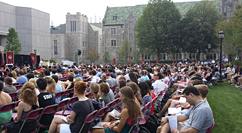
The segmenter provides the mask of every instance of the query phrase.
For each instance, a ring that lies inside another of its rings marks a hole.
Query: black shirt
[[[43,107],[43,108],[47,106],[55,104],[55,98],[51,93],[47,92],[41,92],[38,96],[39,107]],[[54,112],[53,114],[49,114],[43,115],[42,116],[40,120],[40,124],[45,125],[50,125],[52,120],[54,116]]]

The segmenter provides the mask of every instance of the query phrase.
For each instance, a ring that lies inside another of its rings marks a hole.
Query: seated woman
[[[62,132],[64,133],[79,132],[80,129],[86,116],[92,112],[94,109],[91,100],[86,97],[85,94],[87,88],[87,84],[84,82],[79,81],[74,84],[74,92],[77,97],[78,97],[79,101],[75,102],[73,105],[70,115],[66,116],[67,117],[61,116],[55,116],[54,119],[53,119],[49,129],[49,133]],[[84,131],[82,132],[86,132],[88,131]]]
[[[37,103],[38,99],[35,92],[34,88],[35,87],[31,88],[26,87],[29,85],[24,85],[21,90],[20,93],[20,97],[19,95],[20,102],[18,105],[17,111],[17,115],[13,118],[14,122],[7,124],[3,126],[3,130],[2,133],[8,133],[6,132],[13,133],[19,132],[20,129],[24,120],[25,120],[25,116],[31,111],[37,108],[38,108]],[[37,125],[37,121],[35,120],[27,120],[21,132],[25,132],[27,133],[32,132],[36,129]],[[28,83],[31,84],[33,83]]]
[[[99,110],[99,109],[104,107],[105,106],[105,102],[101,99],[99,91],[100,91],[100,86],[96,83],[92,83],[90,86],[90,91],[94,98],[92,101],[93,106],[95,110]]]
[[[127,86],[131,87],[131,88],[133,91],[135,96],[136,102],[140,104],[140,106],[144,105],[142,103],[142,97],[140,91],[139,93],[139,88],[137,84],[134,82],[129,82],[128,84],[127,82]]]
[[[10,95],[4,92],[3,91],[4,85],[2,81],[0,81],[0,106],[11,103],[12,99],[11,99]],[[0,124],[2,124],[6,123],[10,121],[12,117],[12,109],[11,111],[5,112],[0,113]]]
[[[15,86],[13,86],[12,78],[8,77],[7,76],[4,80],[5,83],[4,92],[9,93],[16,92],[17,90]]]
[[[103,129],[95,129],[91,132],[94,133],[125,133],[129,132],[130,128],[135,124],[138,117],[143,115],[142,114],[140,109],[140,105],[135,102],[135,97],[131,88],[127,86],[121,88],[120,93],[121,100],[123,104],[123,109],[121,113],[121,117],[120,121],[116,121],[114,122],[110,125],[105,125],[105,128]]]
[[[109,86],[105,83],[98,84],[100,85],[100,94],[102,99],[105,103],[105,105],[111,102],[110,98],[109,98],[108,94],[110,90]]]
[[[120,89],[125,86],[126,86],[126,80],[121,79],[121,80],[118,81],[118,89]],[[120,92],[118,92],[117,94],[116,92],[115,99],[120,97]]]
[[[35,87],[35,91],[37,96],[41,93],[40,92],[37,88],[37,84],[35,79],[33,78],[32,77],[29,81],[29,82],[33,83]]]
[[[24,73],[22,69],[19,73],[19,76],[17,81],[19,84],[19,85],[24,82],[27,82],[27,79],[24,75]]]
[[[141,93],[143,106],[145,106],[148,102],[152,101],[151,93],[149,91],[149,87],[147,83],[143,82],[141,82],[140,85],[140,91]]]

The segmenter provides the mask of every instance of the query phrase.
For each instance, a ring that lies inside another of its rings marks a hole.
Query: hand
[[[173,132],[171,133],[176,133],[180,130],[177,129],[175,129],[171,131]]]
[[[168,117],[164,117],[161,121],[161,126],[165,125],[168,121]]]
[[[115,123],[114,123],[110,125],[109,124],[109,129],[112,130],[113,130],[114,126],[115,128]]]
[[[181,105],[177,105],[176,108],[182,107],[181,106]]]
[[[110,126],[108,124],[104,124],[103,126],[104,128],[108,128]]]
[[[17,114],[13,119],[16,123],[17,121]]]
[[[73,122],[75,121],[70,119],[70,115],[68,115],[67,117],[66,115],[67,122],[70,124],[75,123]]]

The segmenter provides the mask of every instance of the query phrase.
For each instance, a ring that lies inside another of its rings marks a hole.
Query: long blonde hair
[[[96,83],[92,83],[90,86],[90,88],[93,92],[96,98],[97,101],[100,97],[100,92],[99,94],[100,88],[99,84]]]
[[[54,79],[52,77],[48,76],[44,78],[47,80],[47,91],[51,93],[52,94],[54,94],[56,90],[56,83]]]

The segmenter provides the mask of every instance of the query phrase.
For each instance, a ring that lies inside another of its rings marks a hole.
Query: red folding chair
[[[112,107],[116,106],[119,101],[118,97],[117,99],[113,100],[112,103],[111,107]]]
[[[18,92],[12,92],[14,93],[9,93],[9,94],[13,101],[17,101],[14,99],[18,96]]]
[[[78,97],[74,97],[70,99],[69,100],[68,104],[74,104],[77,100],[78,102]],[[64,109],[62,115],[66,116],[69,115],[70,115],[71,111],[69,110]]]
[[[68,96],[70,94],[70,90],[66,90],[63,92],[63,96]]]
[[[10,111],[14,109],[16,104],[17,103],[14,102],[0,106],[0,113],[6,112]],[[9,121],[9,122],[2,124],[0,124],[1,125],[7,124],[7,123],[11,122],[11,117]]]
[[[19,85],[23,86],[26,82],[23,82]]]
[[[206,133],[211,133],[211,132],[213,129],[215,125],[215,121],[210,128],[209,126],[209,128]]]
[[[86,97],[90,98],[94,97],[93,96],[91,92],[87,92],[86,95]]]
[[[19,131],[19,133],[21,133],[22,128],[23,128],[26,121],[29,120],[37,119],[42,113],[43,112],[43,108],[38,108],[34,110],[33,110],[28,113],[27,114],[23,123]],[[32,132],[32,133],[37,131],[37,128]]]
[[[22,87],[22,85],[17,85],[15,86],[17,90],[20,90]]]
[[[84,132],[88,132],[89,131],[92,124],[95,119],[95,118],[97,111],[98,110],[93,111],[92,113],[88,114],[84,120],[83,124],[79,132],[80,133]],[[83,130],[86,129],[87,129],[87,131]]]
[[[15,82],[17,83],[13,83],[13,86],[19,85],[19,83]]]
[[[104,115],[108,109],[108,107],[104,107],[100,109],[97,111],[96,117],[100,117],[104,116]]]
[[[59,109],[61,108],[65,108],[64,109],[63,111],[58,111],[54,114],[57,115],[63,115],[64,110],[66,109],[66,105],[68,104],[69,100],[70,99],[65,99],[67,100],[63,100],[58,103]]]
[[[55,93],[55,98],[58,98],[62,96],[64,92],[63,91]]]

